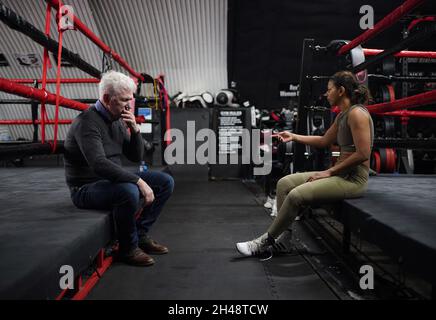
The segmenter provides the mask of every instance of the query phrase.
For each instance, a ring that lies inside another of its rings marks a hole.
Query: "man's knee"
[[[172,193],[174,189],[175,183],[173,177],[171,175],[164,173],[165,177],[165,184],[166,188],[170,194],[171,193]]]
[[[118,204],[127,204],[130,206],[135,207],[135,208],[139,206],[139,201],[140,195],[138,187],[135,184],[131,183],[119,183],[117,186],[117,197],[116,202],[118,202]]]
[[[160,182],[160,187],[162,191],[162,193],[164,193],[169,196],[173,193],[175,183],[173,177],[170,175],[166,173],[162,172],[160,172],[160,178],[159,176]]]

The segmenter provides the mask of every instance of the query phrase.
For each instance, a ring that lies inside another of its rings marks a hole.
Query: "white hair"
[[[103,99],[103,94],[108,94],[111,96],[116,95],[120,93],[125,90],[129,90],[135,92],[137,87],[135,83],[131,78],[127,76],[122,73],[114,71],[109,71],[104,73],[99,84],[99,91],[100,99]]]

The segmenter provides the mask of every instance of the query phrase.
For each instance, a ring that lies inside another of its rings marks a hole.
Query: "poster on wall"
[[[239,154],[242,147],[241,136],[242,138],[242,130],[244,127],[244,112],[241,110],[219,110],[218,115],[218,154]]]
[[[42,65],[41,57],[37,54],[33,53],[15,53],[14,55],[19,65],[26,67],[37,68],[41,67]]]

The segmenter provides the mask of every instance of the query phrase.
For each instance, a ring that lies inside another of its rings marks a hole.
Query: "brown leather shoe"
[[[137,248],[133,249],[127,254],[122,256],[122,260],[126,263],[131,265],[140,266],[149,266],[154,264],[155,263],[154,259],[144,252],[144,251],[137,247]]]
[[[145,236],[140,238],[138,246],[145,252],[149,254],[157,254],[157,255],[161,254],[165,254],[169,252],[168,248],[165,246],[158,243],[152,239]]]

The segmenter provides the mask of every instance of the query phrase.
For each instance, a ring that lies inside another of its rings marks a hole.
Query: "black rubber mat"
[[[59,267],[70,264],[77,275],[90,265],[90,261],[97,255],[99,249],[105,246],[110,241],[110,219],[107,212],[82,210],[77,210],[71,202],[65,181],[63,168],[1,168],[0,173],[0,254],[0,299],[54,299],[61,291],[59,283],[61,275]]]
[[[155,266],[145,268],[128,266],[120,263],[114,264],[90,294],[88,299],[172,299],[176,300],[231,299],[269,300],[274,299],[335,299],[335,296],[301,256],[290,255],[278,257],[262,262],[257,258],[245,258],[240,256],[235,249],[235,242],[251,239],[264,231],[271,220],[262,207],[256,202],[255,198],[240,181],[207,181],[207,167],[172,167],[176,183],[175,192],[163,212],[161,217],[152,230],[152,237],[168,246],[171,253],[161,256],[155,256],[156,262]]]

